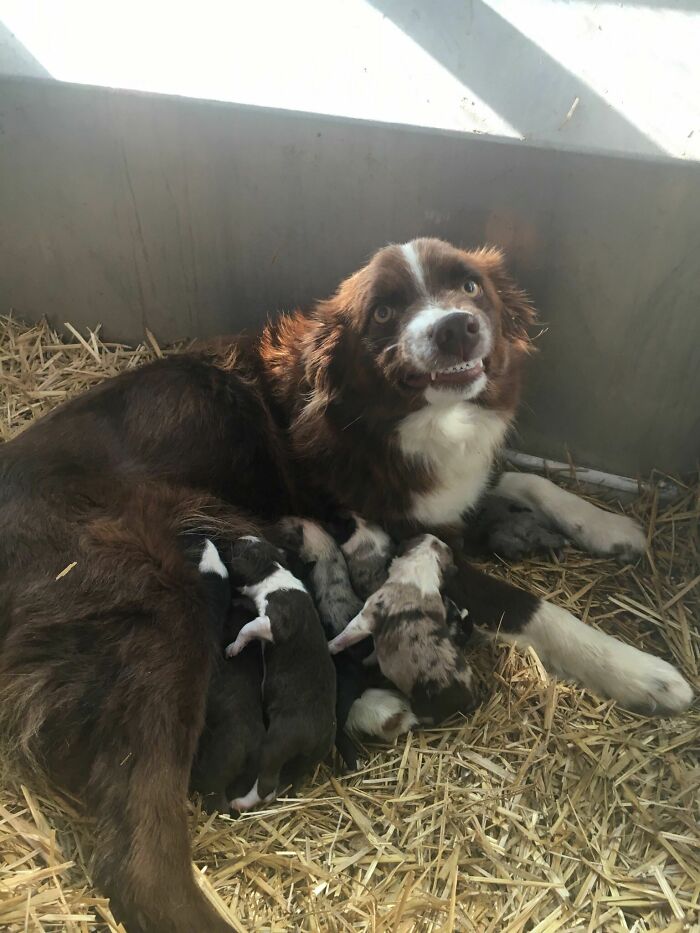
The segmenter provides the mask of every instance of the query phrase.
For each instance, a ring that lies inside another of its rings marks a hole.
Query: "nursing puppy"
[[[363,604],[356,594],[351,584],[346,561],[335,540],[316,522],[296,517],[288,517],[281,520],[276,527],[276,540],[300,562],[300,574],[310,587],[326,637],[330,640],[342,631],[351,619],[359,613]],[[347,768],[356,770],[358,750],[346,727],[351,708],[355,702],[372,684],[372,677],[361,661],[371,650],[365,645],[357,645],[354,650],[334,659],[337,686],[336,699],[336,746]]]
[[[208,696],[205,727],[200,739],[191,774],[191,788],[201,795],[203,809],[208,812],[229,812],[231,798],[244,793],[251,787],[258,773],[261,750],[265,736],[262,699],[262,682],[263,674],[262,653],[258,645],[250,645],[238,655],[235,663],[231,663],[224,657],[224,646],[236,638],[243,626],[257,616],[255,605],[248,599],[234,599],[228,613],[221,633],[216,639],[216,659],[213,666]]]
[[[223,647],[236,637],[242,626],[256,615],[254,603],[240,599],[232,601],[229,574],[214,543],[204,536],[192,533],[181,535],[186,556],[199,570],[202,590],[208,607],[209,633],[213,656],[205,724],[194,759],[190,779],[190,788],[201,795],[203,808],[208,812],[229,812],[229,798],[249,788],[257,773],[260,748],[265,734],[262,712],[262,655],[252,647],[243,653],[235,665],[229,664],[223,656]]]
[[[453,557],[449,547],[432,535],[426,534],[407,542],[404,551],[392,561],[386,584],[369,598],[361,612],[329,646],[332,654],[340,651],[371,633],[374,637],[378,663],[384,675],[409,697],[412,708],[419,720],[428,723],[436,723],[459,711],[466,712],[474,706],[471,669],[451,637],[447,622],[445,605],[440,591],[445,576],[454,570]]]
[[[345,558],[353,589],[361,599],[365,601],[382,586],[388,576],[388,567],[394,552],[394,546],[388,534],[377,525],[371,524],[356,513],[349,513],[348,515],[336,518],[331,524],[332,530],[340,545],[342,553]]]
[[[277,523],[278,539],[288,550],[297,555],[306,571],[320,619],[328,639],[333,638],[343,630],[351,619],[359,613],[363,604],[352,586],[346,559],[333,538],[317,522],[295,517],[288,517]]]
[[[257,617],[243,626],[235,640],[226,649],[226,656],[235,659],[252,640],[260,639],[271,643],[264,655],[265,666],[263,700],[268,726],[262,749],[257,779],[247,793],[230,801],[233,808],[242,811],[274,799],[281,784],[295,783],[329,753],[335,739],[335,671],[319,619],[311,597],[301,582],[282,566],[280,550],[263,540],[252,536],[239,539],[232,547],[231,569],[235,578],[244,581],[240,591],[255,602]]]

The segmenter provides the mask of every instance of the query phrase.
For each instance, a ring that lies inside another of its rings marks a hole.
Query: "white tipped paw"
[[[387,742],[393,742],[397,737],[419,724],[406,698],[393,691],[375,688],[367,689],[353,704],[350,710],[345,728],[352,734],[363,734],[380,738]]]
[[[676,668],[662,659],[641,651],[631,646],[616,642],[600,686],[605,693],[626,708],[645,715],[669,716],[682,712],[690,705],[693,699],[692,688]]]
[[[230,808],[240,812],[246,812],[263,803],[269,803],[275,801],[277,794],[277,788],[267,795],[263,797],[260,796],[258,790],[258,782],[257,780],[248,793],[242,797],[232,799],[230,802]]]
[[[228,644],[225,649],[224,653],[226,658],[230,658],[234,657],[240,653],[245,645],[237,639],[235,641]]]
[[[590,553],[601,556],[612,556],[621,562],[628,563],[634,561],[643,554],[646,548],[646,537],[641,527],[635,520],[623,515],[597,510],[594,518],[581,524],[578,530],[578,543]]]
[[[693,698],[693,691],[681,674],[673,666],[662,659],[624,643],[590,626],[583,624],[562,607],[546,603],[542,603],[521,634],[509,639],[517,643],[533,646],[544,663],[550,670],[568,679],[576,680],[592,691],[615,700],[622,706],[645,715],[671,715],[681,712],[689,706]]]

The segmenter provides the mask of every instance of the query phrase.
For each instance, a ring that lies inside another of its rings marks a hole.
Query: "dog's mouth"
[[[403,382],[411,389],[423,389],[429,386],[442,387],[461,386],[475,382],[486,370],[486,365],[484,359],[476,358],[446,368],[433,370],[428,372],[410,371],[403,375]]]

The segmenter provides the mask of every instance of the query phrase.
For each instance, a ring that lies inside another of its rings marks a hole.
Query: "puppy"
[[[313,601],[302,583],[284,566],[282,553],[268,542],[256,537],[243,537],[233,545],[231,555],[231,572],[242,583],[241,592],[255,603],[258,616],[243,626],[237,637],[225,650],[226,657],[233,658],[240,654],[248,643],[256,639],[271,643],[264,653],[264,672],[263,704],[268,726],[262,748],[257,779],[247,793],[232,800],[230,805],[241,812],[274,799],[281,784],[296,784],[304,774],[327,756],[334,742],[336,725],[335,718],[336,683],[335,670]]]
[[[232,664],[224,656],[224,646],[237,637],[242,627],[257,615],[255,605],[248,599],[234,599],[223,628],[222,635],[216,640],[216,650],[208,694],[205,728],[200,739],[191,774],[191,789],[200,792],[203,809],[207,812],[229,812],[231,799],[245,793],[252,785],[258,774],[261,750],[265,736],[262,699],[262,680],[263,674],[262,653],[258,645],[249,645]]]
[[[362,609],[363,601],[356,594],[352,585],[346,560],[336,542],[320,525],[307,519],[288,517],[280,521],[277,526],[280,542],[298,556],[306,570],[321,622],[329,640],[339,634]]]
[[[351,584],[346,560],[336,542],[320,525],[307,519],[288,517],[281,520],[276,527],[277,540],[299,560],[299,572],[309,584],[327,639],[331,639],[340,633],[361,610],[363,603],[355,593]],[[347,768],[355,771],[357,767],[358,749],[345,728],[353,704],[372,683],[372,677],[362,662],[371,649],[369,644],[359,644],[352,650],[334,658],[337,685],[336,704],[336,747]]]
[[[374,637],[377,659],[382,673],[409,697],[413,711],[422,723],[437,723],[458,711],[465,712],[474,707],[472,671],[449,633],[445,606],[440,592],[444,577],[454,569],[450,548],[433,536],[426,534],[407,542],[402,553],[392,561],[386,583],[368,599],[362,611],[329,646],[334,654],[371,633]]]
[[[345,516],[338,516],[331,524],[332,530],[338,541],[346,561],[352,586],[356,594],[365,601],[384,584],[387,578],[389,564],[394,554],[394,547],[389,535],[378,526],[368,522],[355,513],[350,513]]]

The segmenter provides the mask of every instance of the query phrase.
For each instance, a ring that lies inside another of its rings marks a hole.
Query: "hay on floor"
[[[346,777],[321,767],[301,797],[237,819],[203,816],[191,808],[195,866],[202,891],[244,931],[471,931],[504,933],[570,931],[680,931],[700,928],[700,759],[700,716],[696,710],[673,720],[649,720],[627,713],[579,688],[548,679],[534,654],[524,656],[507,647],[484,645],[473,656],[485,692],[482,706],[470,718],[401,738],[395,747],[371,747],[361,772]],[[491,564],[493,571],[551,599],[624,640],[672,659],[698,687],[700,595],[699,486],[694,482],[675,503],[662,509],[652,491],[630,507],[648,531],[650,557],[630,568],[570,551],[562,560],[542,558],[515,565]],[[6,930],[117,930],[106,901],[90,887],[88,824],[74,805],[37,795],[28,788],[0,788],[0,928]],[[0,432],[6,440],[53,406],[108,376],[162,354],[154,339],[135,349],[101,342],[97,333],[77,334],[64,343],[45,323],[29,328],[9,318],[0,323]]]

